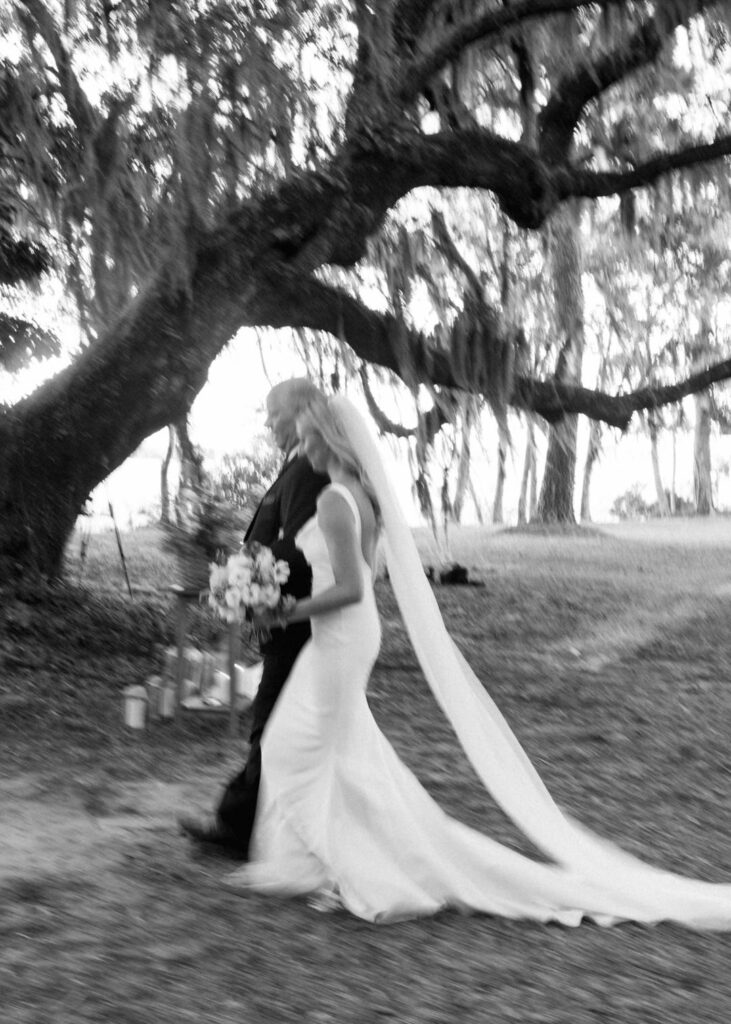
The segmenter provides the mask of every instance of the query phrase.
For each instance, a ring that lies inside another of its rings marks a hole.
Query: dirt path
[[[652,610],[629,608],[623,616],[607,620],[569,642],[563,641],[556,648],[559,652],[568,648],[589,672],[600,672],[623,656],[629,656],[664,632],[671,632],[681,624],[703,616],[712,604],[722,602],[731,607],[731,584],[725,583],[705,593],[693,597],[672,599],[664,608]]]
[[[78,793],[55,799],[33,774],[24,775],[0,782],[0,816],[2,820],[2,844],[0,848],[0,886],[14,879],[37,879],[45,877],[84,878],[110,876],[124,857],[154,834],[166,834],[171,838],[177,834],[176,815],[185,808],[210,806],[219,779],[199,781],[195,785],[165,783],[153,779],[142,782],[108,783],[80,785]]]
[[[564,639],[546,649],[546,657],[573,655],[589,673],[599,672],[622,657],[630,656],[645,645],[665,633],[672,633],[678,626],[694,619],[702,618],[719,604],[731,607],[731,582],[729,575],[728,559],[720,559],[717,563],[705,566],[705,570],[688,579],[688,592],[684,594],[660,594],[639,606],[627,605],[623,613],[598,621],[588,629],[568,640]],[[726,526],[726,546],[731,536],[731,528]],[[706,546],[696,539],[695,547]]]

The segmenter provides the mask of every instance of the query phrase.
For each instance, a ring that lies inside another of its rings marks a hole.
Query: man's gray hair
[[[297,377],[282,381],[273,386],[269,393],[270,396],[283,394],[290,405],[293,415],[297,416],[303,411],[314,401],[325,397],[318,387],[307,377]]]

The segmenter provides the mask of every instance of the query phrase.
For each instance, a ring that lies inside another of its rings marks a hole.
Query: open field
[[[244,741],[228,741],[223,723],[192,719],[133,733],[123,726],[120,691],[155,669],[173,631],[165,587],[175,576],[154,529],[123,536],[135,598],[127,596],[112,535],[94,536],[81,580],[76,540],[69,548],[69,583],[54,590],[0,595],[0,988],[7,1024],[180,1024],[333,1022],[599,1024],[610,1021],[655,1024],[721,1024],[731,1018],[731,935],[696,934],[673,925],[563,928],[449,913],[427,920],[375,927],[338,913],[320,916],[302,902],[233,896],[219,885],[228,863],[194,856],[175,828],[175,814],[192,806],[207,808],[243,756]],[[514,728],[557,801],[582,822],[656,864],[711,880],[731,880],[731,519],[630,523],[578,532],[455,530],[452,553],[484,587],[435,587],[452,634]],[[463,820],[525,851],[528,846],[481,792],[420,676],[385,581],[377,593],[387,625],[370,695],[375,713],[399,752],[442,805]],[[193,630],[199,643],[216,643],[218,629],[202,611]],[[425,562],[434,561],[427,536],[418,534]]]

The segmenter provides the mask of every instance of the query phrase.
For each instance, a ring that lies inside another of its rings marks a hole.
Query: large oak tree
[[[375,310],[331,272],[363,261],[384,220],[405,195],[420,188],[485,190],[520,229],[535,230],[569,202],[630,193],[690,168],[719,169],[731,150],[729,109],[714,107],[714,122],[690,134],[668,118],[667,131],[652,140],[609,139],[610,99],[622,91],[636,103],[652,104],[672,89],[672,44],[687,27],[706,43],[709,67],[728,44],[727,3],[708,0],[496,0],[377,0],[226,3],[222,0],[57,4],[18,0],[2,9],[6,32],[17,33],[20,56],[2,66],[3,129],[0,174],[4,191],[31,197],[40,242],[50,245],[84,316],[89,340],[68,368],[0,417],[0,555],[7,565],[57,574],[68,534],[89,492],[151,433],[184,415],[205,381],[211,361],[244,326],[301,327],[330,332],[366,361],[390,368],[405,380],[473,391],[555,421],[577,412],[624,428],[636,410],[672,401],[731,376],[731,360],[721,361],[687,379],[622,395],[602,394],[562,380],[531,378],[513,358],[513,328],[495,311],[450,338],[421,332],[399,309]],[[520,115],[527,98],[534,108],[529,123]],[[692,89],[710,88],[699,76]]]

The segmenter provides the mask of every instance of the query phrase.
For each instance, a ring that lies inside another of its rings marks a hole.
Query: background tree
[[[281,464],[282,455],[264,438],[258,438],[249,450],[225,455],[219,468],[211,473],[211,480],[223,499],[233,507],[252,515],[256,505],[276,476]]]

